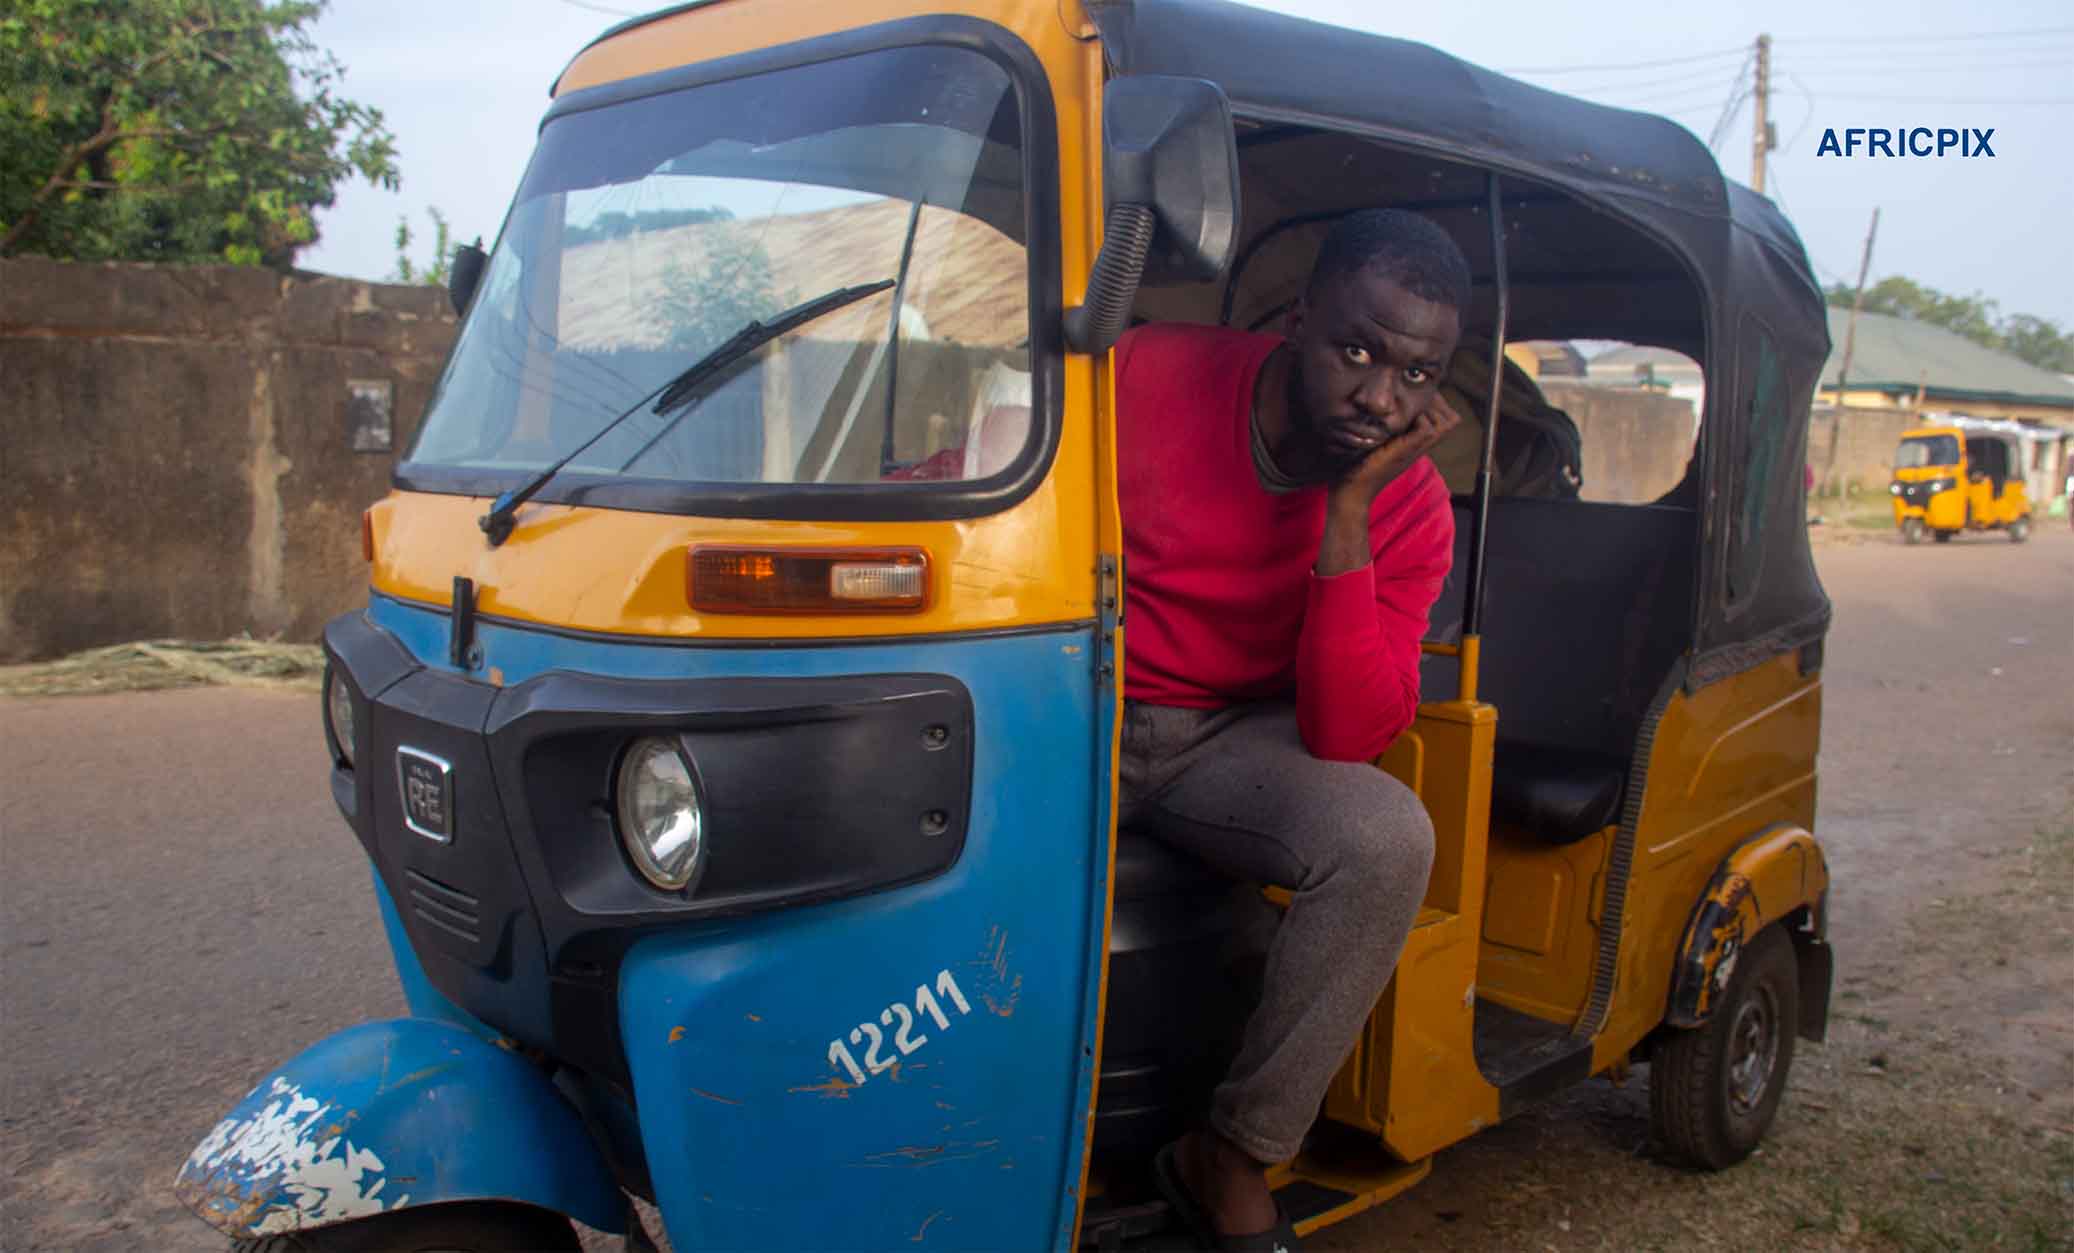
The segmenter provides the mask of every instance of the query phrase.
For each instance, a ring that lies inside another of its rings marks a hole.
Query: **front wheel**
[[[1956,532],[1948,530],[1937,530],[1932,533],[1934,538],[1935,542],[1940,544],[1949,543],[1953,538]]]
[[[1901,533],[1904,543],[1911,545],[1919,544],[1923,538],[1925,527],[1921,518],[1911,517],[1904,520],[1901,527]]]
[[[405,1209],[304,1231],[232,1241],[233,1253],[536,1253],[580,1253],[581,1245],[574,1228],[566,1217],[532,1206],[501,1202],[464,1202]]]
[[[1650,1091],[1653,1128],[1675,1156],[1689,1164],[1715,1171],[1748,1157],[1771,1124],[1786,1084],[1798,1031],[1798,969],[1792,942],[1778,926],[1762,929],[1743,950],[1721,1002],[1700,1028],[1672,1033],[1652,1058]]]
[[[2023,543],[2028,537],[2032,526],[2029,517],[2022,517],[2010,522],[2008,529],[2011,540],[2015,543]]]

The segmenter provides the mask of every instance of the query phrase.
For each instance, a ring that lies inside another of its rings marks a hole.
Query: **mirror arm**
[[[1124,332],[1155,232],[1156,218],[1151,206],[1124,202],[1108,208],[1102,245],[1091,272],[1083,303],[1065,311],[1064,335],[1070,351],[1093,354],[1106,352]]]

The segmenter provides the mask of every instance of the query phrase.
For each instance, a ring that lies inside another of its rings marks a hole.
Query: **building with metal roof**
[[[2074,381],[1936,326],[1888,315],[1859,313],[1843,401],[1851,407],[1964,411],[1978,417],[2040,420],[2062,427],[2074,427]],[[1849,309],[1831,306],[1828,311],[1832,347],[1821,376],[1817,402],[1834,403],[1851,315]]]

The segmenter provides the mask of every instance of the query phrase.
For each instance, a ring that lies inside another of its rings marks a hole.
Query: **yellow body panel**
[[[1478,1069],[1472,1045],[1479,956],[1479,922],[1484,906],[1491,767],[1498,712],[1487,704],[1457,701],[1423,704],[1413,725],[1379,760],[1380,765],[1420,794],[1434,824],[1436,855],[1423,910],[1408,937],[1396,972],[1328,1092],[1325,1113],[1337,1121],[1375,1133],[1394,1156],[1415,1162],[1499,1119],[1499,1094]]]
[[[1552,846],[1528,833],[1500,825],[1493,828],[1489,851],[1490,879],[1481,936],[1478,995],[1504,1006],[1552,1022],[1574,1023],[1587,1003],[1596,954],[1607,863],[1616,829],[1610,828],[1566,845]]]
[[[1669,703],[1657,730],[1638,827],[1626,904],[1622,947],[1609,1018],[1595,1045],[1594,1069],[1624,1062],[1630,1049],[1665,1018],[1672,975],[1689,920],[1721,861],[1749,836],[1780,824],[1813,828],[1821,697],[1820,677],[1802,675],[1797,657],[1788,653],[1690,694],[1679,692]],[[1807,901],[1780,906],[1781,914]]]
[[[400,599],[446,606],[456,575],[475,580],[479,613],[493,617],[605,633],[681,638],[774,638],[863,637],[998,628],[1094,617],[1094,511],[1085,486],[1092,477],[1087,421],[1068,422],[1058,459],[1078,472],[1058,472],[1021,504],[999,515],[959,522],[835,523],[703,518],[558,505],[528,505],[519,512],[519,525],[505,545],[490,549],[475,522],[490,507],[487,499],[395,492],[373,508],[375,590]],[[921,545],[930,553],[929,607],[916,614],[790,615],[698,614],[687,595],[686,553],[693,543],[744,543],[814,547]]]
[[[1113,474],[1096,472],[1095,365],[1084,354],[1065,357],[1062,439],[1045,484],[1017,505],[997,515],[955,522],[831,523],[689,517],[531,503],[519,510],[517,528],[502,547],[490,548],[476,524],[488,499],[395,492],[373,508],[375,591],[424,604],[449,605],[455,576],[473,579],[483,615],[601,633],[682,638],[854,638],[1002,628],[1094,618],[1096,551],[1117,552],[1114,501],[1096,499],[1096,482],[1113,494]],[[751,615],[694,613],[685,592],[685,551],[693,542],[828,546],[922,545],[930,552],[932,587],[925,612],[894,615]],[[706,5],[632,28],[579,54],[558,85],[559,93],[877,22],[943,11],[918,0],[860,0],[835,7],[806,0],[759,0]],[[959,9],[1004,26],[1031,47],[1049,79],[1059,128],[1058,190],[1062,300],[1077,304],[1098,241],[1100,53],[1098,45],[1075,38],[1056,7],[981,0]]]

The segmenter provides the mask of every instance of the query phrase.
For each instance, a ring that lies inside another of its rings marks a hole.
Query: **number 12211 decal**
[[[961,1018],[972,1011],[949,969],[943,969],[935,978],[933,991],[928,983],[915,988],[913,1009],[903,1002],[895,1002],[880,1013],[878,1026],[866,1021],[848,1032],[848,1042],[865,1048],[862,1068],[842,1039],[831,1040],[827,1054],[829,1063],[843,1068],[854,1084],[864,1084],[870,1075],[882,1074],[896,1066],[900,1058],[880,1055],[886,1042],[880,1026],[893,1029],[892,1046],[902,1058],[927,1044],[930,1036],[914,1031],[918,1016],[926,1015],[941,1032],[952,1024],[938,997],[949,1003]]]

